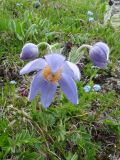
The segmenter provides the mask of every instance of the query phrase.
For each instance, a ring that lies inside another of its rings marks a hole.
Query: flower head
[[[89,17],[88,21],[91,23],[92,22],[94,22],[94,18],[93,17]]]
[[[49,107],[55,95],[57,86],[59,84],[62,90],[66,96],[68,100],[70,100],[72,103],[77,104],[78,103],[78,99],[77,88],[75,83],[74,80],[80,80],[80,72],[78,66],[68,61],[65,61],[65,57],[60,54],[58,54],[52,53],[54,54],[50,54],[46,55],[44,59],[40,58],[32,61],[27,64],[20,72],[20,74],[24,74],[28,73],[32,71],[37,71],[37,73],[34,78],[31,84],[30,90],[29,97],[28,97],[30,101],[40,92],[41,96],[41,102],[44,107],[47,108]]]
[[[91,86],[89,85],[85,85],[87,86],[83,86],[85,87],[83,88],[86,93],[90,92],[91,88]]]
[[[93,16],[93,12],[92,11],[88,11],[87,14],[89,16]]]
[[[97,92],[101,90],[101,86],[99,84],[96,84],[93,86],[93,90]]]
[[[27,43],[23,46],[22,51],[20,55],[20,58],[23,60],[32,60],[36,58],[38,56],[39,52],[37,45],[36,45],[32,43]]]
[[[94,65],[101,68],[106,68],[109,58],[109,53],[110,51],[108,45],[102,42],[98,42],[94,45],[93,46],[90,50],[90,57]]]

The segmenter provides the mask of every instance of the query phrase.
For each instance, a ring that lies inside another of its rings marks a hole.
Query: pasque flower
[[[102,42],[99,42],[95,43],[90,49],[90,53],[89,51],[90,55],[90,58],[95,66],[102,68],[106,68],[109,58],[109,53],[110,51],[108,45]]]
[[[20,55],[20,58],[23,60],[32,60],[36,58],[36,56],[37,58],[39,53],[38,46],[32,43],[27,43],[23,46],[22,51]]]
[[[80,72],[78,66],[68,61],[65,61],[65,57],[63,55],[54,53],[53,54],[49,54],[45,55],[44,60],[43,58],[39,58],[30,62],[22,69],[21,68],[20,75],[25,74],[33,71],[37,71],[37,73],[34,78],[31,84],[30,90],[28,98],[30,101],[34,99],[34,98],[39,92],[41,95],[41,102],[44,107],[47,108],[49,107],[55,95],[57,86],[59,84],[62,90],[66,96],[68,100],[69,100],[74,104],[78,104],[78,99],[77,88],[75,83],[74,80],[80,80]]]
[[[89,56],[92,61],[95,67],[96,66],[100,68],[106,68],[109,61],[109,56],[110,50],[107,44],[103,42],[98,42],[93,45],[93,46],[86,44],[81,45],[77,50],[76,53],[75,52],[73,56],[71,53],[71,57],[74,56],[72,57],[76,57],[76,62],[77,64],[80,62],[81,54],[80,56],[80,51],[84,48],[88,48],[89,50]]]

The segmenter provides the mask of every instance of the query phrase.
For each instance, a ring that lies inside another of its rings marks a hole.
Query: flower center
[[[55,83],[61,78],[61,69],[59,69],[56,73],[52,73],[51,68],[48,66],[46,66],[43,70],[43,75],[46,80],[50,82]]]

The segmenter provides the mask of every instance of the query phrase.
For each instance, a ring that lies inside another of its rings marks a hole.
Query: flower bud
[[[32,60],[38,57],[39,51],[37,45],[36,45],[32,43],[28,43],[24,45],[22,49],[22,51],[20,55],[20,58],[23,60]]]
[[[106,68],[107,66],[107,65],[109,58],[109,53],[110,51],[108,45],[102,42],[97,42],[97,43],[93,45],[93,46],[90,50],[90,58],[95,66],[102,68]]]

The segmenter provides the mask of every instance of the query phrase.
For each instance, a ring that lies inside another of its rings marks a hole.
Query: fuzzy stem
[[[81,45],[76,51],[77,58],[78,56],[79,58],[78,59],[80,60],[80,51],[84,48],[88,48],[90,50],[93,46],[85,44]],[[70,60],[71,59],[70,56],[71,56],[70,53],[68,59]],[[79,61],[77,62],[76,63],[76,64],[80,62]]]
[[[38,47],[38,48],[43,45],[46,45],[49,52],[50,50],[50,53],[54,53],[52,51],[51,45],[50,45],[46,42],[41,42],[37,45]]]
[[[76,52],[78,53],[84,48],[88,48],[89,50],[93,47],[90,45],[84,44],[78,48]]]

